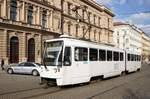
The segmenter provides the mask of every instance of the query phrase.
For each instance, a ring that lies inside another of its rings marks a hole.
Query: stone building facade
[[[114,41],[114,45],[119,48],[132,51],[135,52],[137,52],[141,54],[142,52],[142,35],[143,31],[135,26],[128,23],[118,22],[114,22],[114,32],[113,37]]]
[[[143,32],[142,35],[142,51],[143,61],[147,62],[150,61],[150,38],[147,34]]]
[[[97,4],[95,1],[91,0],[0,0],[0,58],[4,60],[5,64],[23,62],[21,61],[26,61],[41,62],[42,53],[43,45],[44,40],[58,37],[63,34],[65,34],[76,37],[77,38],[86,39],[91,41],[103,43],[108,44],[112,44],[113,28],[113,17],[114,15],[109,9],[102,5]]]

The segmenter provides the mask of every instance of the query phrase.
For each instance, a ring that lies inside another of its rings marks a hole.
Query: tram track
[[[93,99],[95,97],[100,96],[108,92],[118,88],[124,85],[130,83],[128,81],[123,83],[122,83],[116,86],[114,86],[101,92],[95,94],[90,96],[87,98],[85,99]],[[139,79],[149,75],[148,73],[145,75],[143,75],[134,79],[131,79],[134,81],[135,79],[135,81]],[[128,76],[127,74],[126,76]]]
[[[39,88],[33,88],[20,90],[7,92],[1,93],[0,92],[0,96],[5,95],[18,93],[21,92],[19,93],[24,92],[34,90],[41,89],[41,87],[37,87]]]

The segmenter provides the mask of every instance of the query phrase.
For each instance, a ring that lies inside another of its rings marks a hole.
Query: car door
[[[25,64],[22,69],[24,73],[31,74],[33,69],[35,68],[35,65],[32,63],[29,62],[25,63]]]
[[[13,71],[16,73],[22,73],[22,68],[24,65],[24,63],[21,63],[15,66],[13,66]]]

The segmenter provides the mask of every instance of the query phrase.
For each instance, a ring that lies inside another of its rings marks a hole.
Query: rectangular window
[[[33,16],[33,8],[34,7],[30,6],[28,8],[27,21],[28,24],[32,24]]]
[[[135,55],[135,59],[133,60],[137,61],[137,55]]]
[[[98,20],[98,25],[100,28],[101,22],[101,17],[99,17]]]
[[[68,3],[68,14],[71,15],[71,5],[72,5],[69,1]]]
[[[131,61],[134,61],[134,56],[135,55],[131,54]]]
[[[90,52],[88,53],[90,53],[89,57],[90,61],[97,61],[98,59],[98,51],[99,50],[95,49],[90,48]]]
[[[76,37],[78,37],[79,26],[80,25],[76,24]]]
[[[69,22],[68,24],[68,35],[71,35],[70,31],[71,33],[71,26]]]
[[[87,48],[77,47],[75,49],[75,53],[74,51],[75,55],[75,61],[88,61],[88,49]]]
[[[10,20],[15,21],[16,21],[17,11],[17,1],[15,0],[11,0],[10,5]]]
[[[141,56],[139,54],[139,61],[141,61]]]
[[[71,64],[71,47],[65,47],[64,58],[63,65],[66,66],[70,66]]]
[[[83,8],[82,13],[82,17],[84,21],[85,18],[85,10]]]
[[[112,61],[112,51],[107,51],[107,61]]]
[[[42,16],[42,29],[45,29],[47,20],[46,18],[48,17],[46,17],[47,11],[43,11]]]
[[[113,52],[113,60],[115,61],[119,61],[119,52]]]
[[[96,23],[96,15],[93,16],[94,20],[93,18],[94,22],[94,26]]]
[[[96,41],[96,35],[97,31],[95,29],[94,31],[94,41]]]
[[[91,12],[88,12],[88,20],[90,24],[91,22]]]
[[[105,61],[106,59],[106,51],[105,50],[101,50],[100,48],[99,53],[99,60],[101,61]]]
[[[125,60],[123,58],[123,54],[124,53],[120,52],[120,61],[121,61]]]
[[[128,55],[128,61],[132,60],[131,59],[131,55],[129,53]]]

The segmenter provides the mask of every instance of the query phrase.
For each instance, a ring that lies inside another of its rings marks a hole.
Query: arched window
[[[13,63],[18,63],[19,61],[19,42],[18,37],[12,37],[10,40],[10,59],[9,57],[10,61],[8,62]]]
[[[31,62],[35,62],[35,40],[32,38],[28,40],[28,61]]]

